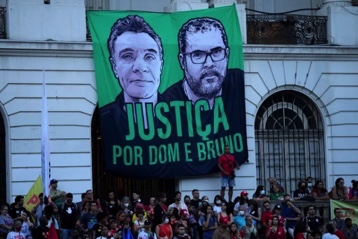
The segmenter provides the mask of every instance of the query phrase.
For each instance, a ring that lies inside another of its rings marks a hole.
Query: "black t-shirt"
[[[13,206],[10,207],[9,215],[13,218],[17,218],[17,217],[21,216],[21,212],[26,211],[27,213],[27,210],[23,207],[16,208]]]
[[[69,204],[65,203],[63,203],[60,208],[61,210],[60,214],[61,222],[61,227],[65,229],[74,229],[76,224],[77,218],[77,208],[75,204],[73,203]]]

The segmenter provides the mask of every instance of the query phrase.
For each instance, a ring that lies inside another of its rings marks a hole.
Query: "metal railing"
[[[248,44],[304,44],[308,45],[315,44],[327,44],[327,17],[323,16],[293,15],[287,14],[251,14],[246,17],[247,29],[247,40]]]

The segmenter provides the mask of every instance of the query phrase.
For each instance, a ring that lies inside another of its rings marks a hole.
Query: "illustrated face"
[[[162,66],[162,62],[158,45],[147,33],[143,33],[125,32],[116,39],[114,46],[114,54],[111,60],[113,70],[124,92],[131,97],[137,99],[147,99],[153,96],[157,92],[160,82],[160,77]]]
[[[180,61],[184,70],[185,76],[191,89],[198,97],[209,98],[213,98],[219,93],[226,74],[227,67],[228,53],[229,53],[223,41],[221,33],[219,29],[213,27],[207,31],[194,33],[187,32],[185,55],[180,53]],[[224,54],[224,58],[215,62],[213,61],[220,51]],[[202,63],[193,63],[193,61],[205,61]],[[212,53],[209,56],[208,53]]]

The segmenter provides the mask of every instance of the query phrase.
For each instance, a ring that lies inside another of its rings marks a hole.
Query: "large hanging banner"
[[[169,14],[131,11],[91,11],[87,12],[93,47],[103,146],[106,172],[123,177],[148,178],[162,178],[200,175],[218,172],[217,158],[223,154],[225,145],[229,145],[231,152],[240,165],[248,160],[246,133],[243,56],[241,35],[236,8],[233,6],[185,12],[177,12]]]
[[[353,224],[358,224],[358,201],[356,200],[347,200],[343,201],[335,200],[330,200],[331,220],[334,218],[334,210],[335,208],[339,208],[341,211],[342,212],[341,217],[342,219],[351,218]]]

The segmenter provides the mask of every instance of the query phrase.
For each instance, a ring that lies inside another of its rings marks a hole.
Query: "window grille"
[[[299,92],[291,91],[282,91],[272,95],[262,103],[258,111],[255,121],[255,144],[256,150],[257,180],[257,185],[264,185],[268,191],[269,185],[267,179],[274,176],[284,188],[286,192],[292,196],[294,190],[296,190],[299,180],[304,179],[311,175],[314,181],[319,180],[326,181],[323,126],[320,114],[315,104],[307,97]]]

